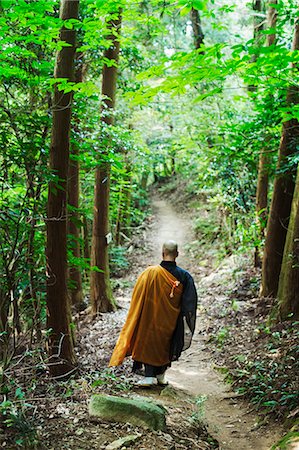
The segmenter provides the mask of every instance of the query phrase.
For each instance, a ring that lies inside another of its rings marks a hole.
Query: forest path
[[[271,426],[256,428],[257,416],[250,409],[250,405],[244,402],[231,391],[229,385],[224,383],[221,378],[215,371],[203,337],[201,333],[204,327],[204,312],[199,311],[196,330],[191,348],[184,352],[179,361],[174,363],[167,373],[167,377],[173,386],[180,388],[195,396],[205,396],[204,414],[210,434],[218,440],[221,450],[269,450],[279,437],[279,430]],[[168,239],[173,239],[178,242],[179,250],[178,264],[191,272],[200,291],[204,293],[204,282],[207,272],[200,274],[197,266],[189,259],[185,248],[193,241],[192,230],[192,223],[187,217],[177,213],[168,201],[155,197],[151,200],[154,214],[154,221],[150,238],[152,248],[146,256],[145,260],[150,259],[152,264],[160,259],[161,244]],[[212,301],[213,297],[210,291],[206,293]]]

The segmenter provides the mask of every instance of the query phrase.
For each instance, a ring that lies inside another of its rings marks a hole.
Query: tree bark
[[[256,194],[256,212],[259,230],[259,235],[261,240],[264,239],[268,215],[268,195],[269,173],[270,160],[268,148],[262,148],[259,157],[258,174]],[[277,10],[273,6],[269,6],[267,15],[268,19],[268,27],[271,29],[275,29],[277,20]],[[261,267],[262,263],[260,252],[260,248],[256,247],[255,252],[255,267]],[[275,42],[276,36],[274,33],[267,35],[267,46],[272,46]],[[277,0],[273,0],[272,4],[277,4]]]
[[[193,33],[194,47],[199,50],[204,43],[204,36],[201,24],[201,21],[200,16],[198,10],[192,7],[190,14]]]
[[[140,183],[141,189],[144,191],[146,191],[147,186],[148,182],[149,173],[147,172],[142,172]]]
[[[262,32],[264,29],[264,20],[261,20],[260,13],[264,12],[264,4],[263,0],[254,0],[253,3],[253,10],[258,13],[254,15],[254,39],[256,43],[257,47],[260,47],[260,40],[263,39]]]
[[[298,167],[296,186],[293,199],[291,215],[287,235],[279,281],[278,298],[279,308],[279,312],[281,319],[287,319],[291,314],[293,318],[299,318],[299,234],[299,169]]]
[[[267,11],[267,22],[270,29],[274,29],[276,28],[277,20],[277,9],[272,6],[273,5],[277,5],[277,0],[271,0],[270,4]],[[272,33],[267,35],[267,45],[270,46],[274,44],[276,40],[276,33]]]
[[[65,93],[59,90],[56,83],[54,92],[53,113],[53,119],[50,154],[50,169],[57,179],[49,182],[48,198],[47,231],[47,246],[46,250],[47,262],[47,327],[49,331],[48,349],[49,353],[49,366],[52,376],[66,376],[74,367],[76,361],[73,346],[73,342],[70,324],[71,319],[67,287],[67,182],[69,159],[69,142],[72,98],[72,92]],[[57,53],[54,78],[64,78],[68,80],[73,80],[73,68],[75,48],[76,31],[62,27],[60,34],[60,40],[68,43],[69,47],[64,47]],[[65,20],[78,18],[79,0],[62,0],[60,7],[60,19]]]
[[[282,132],[277,169],[277,174],[274,181],[273,194],[267,228],[262,271],[262,281],[261,296],[267,296],[276,297],[283,254],[290,214],[295,184],[294,179],[294,168],[289,166],[288,158],[295,153],[299,142],[299,124],[297,120],[293,118],[283,123]],[[291,85],[288,90],[287,97],[287,103],[289,107],[299,103],[299,91],[298,87]],[[299,26],[297,21],[295,25],[295,30],[292,50],[299,50]]]
[[[68,233],[71,237],[70,250],[73,257],[78,259],[81,257],[80,242],[80,232],[81,224],[79,210],[80,182],[79,175],[80,170],[78,157],[79,155],[79,148],[77,142],[73,142],[71,146],[69,167],[68,188],[68,203],[71,208],[68,217]],[[79,309],[82,305],[83,301],[82,278],[81,272],[79,266],[75,264],[69,266],[70,295],[71,299],[71,303]],[[78,83],[83,81],[83,71],[82,54],[80,53],[77,58],[77,65],[75,73],[75,81]],[[79,127],[78,118],[76,118],[74,125],[74,129],[76,137],[79,133]]]
[[[264,5],[262,0],[254,0],[252,4],[253,11],[255,12],[253,22],[253,35],[254,45],[256,50],[253,54],[251,58],[251,63],[256,62],[258,57],[258,51],[262,45],[262,41],[264,38],[262,32],[264,29],[264,20],[261,20],[260,16],[264,9]],[[248,84],[248,92],[254,92],[257,90],[257,86],[254,84]]]
[[[95,316],[100,312],[106,312],[114,310],[114,303],[110,281],[109,261],[107,236],[109,231],[109,211],[110,189],[110,164],[108,161],[107,151],[103,156],[106,160],[100,164],[96,171],[94,201],[94,215],[92,236],[91,257],[91,263],[92,267],[96,267],[101,271],[91,270],[91,299],[92,315]],[[104,59],[116,62],[112,65],[104,64],[102,75],[102,96],[103,94],[102,122],[109,126],[113,125],[114,121],[113,111],[115,106],[117,71],[117,66],[120,48],[119,37],[121,22],[121,12],[119,11],[116,19],[111,19],[108,23],[108,29],[110,33],[107,39],[111,41],[110,47],[104,53]]]
[[[90,258],[90,244],[89,240],[90,230],[90,226],[89,226],[87,218],[85,214],[83,214],[82,218],[83,226],[82,231],[82,235],[84,243],[83,255],[86,260],[89,260]]]
[[[125,196],[124,189],[124,182],[122,182],[121,187],[120,185],[118,204],[116,221],[115,228],[115,241],[118,247],[121,243],[121,229],[123,217],[124,206],[124,202],[123,197]]]
[[[124,177],[121,184],[119,192],[118,207],[115,228],[115,241],[117,245],[121,245],[122,241],[121,236],[122,229],[129,224],[130,218],[131,197],[132,181],[132,177],[131,173],[132,169],[128,161],[125,165],[125,170]]]

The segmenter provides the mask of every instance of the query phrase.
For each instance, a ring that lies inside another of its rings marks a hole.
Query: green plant
[[[195,402],[197,406],[198,410],[198,416],[201,420],[204,418],[205,412],[205,405],[207,398],[207,396],[205,395],[201,395],[196,397]]]
[[[208,396],[202,395],[195,397],[195,402],[197,409],[195,412],[193,412],[190,418],[191,423],[202,429],[204,428],[205,405],[206,400]]]
[[[222,347],[227,339],[228,339],[229,335],[229,329],[226,327],[222,327],[217,333],[215,337],[215,340],[218,346],[221,347]]]
[[[126,248],[121,246],[115,246],[110,248],[109,257],[110,255],[110,263],[111,271],[113,274],[117,274],[122,271],[128,268],[128,261],[126,257]]]
[[[91,385],[92,388],[109,388],[113,390],[122,391],[127,391],[132,388],[131,384],[128,382],[124,376],[119,377],[115,375],[111,369],[106,369],[101,372],[97,372],[92,374]]]
[[[298,443],[299,439],[299,432],[297,431],[292,431],[288,433],[274,445],[271,448],[271,450],[286,450],[288,447],[289,449],[289,444],[294,443]]]
[[[24,392],[19,388],[17,388],[14,401],[4,400],[0,405],[0,414],[1,420],[6,428],[11,430],[14,435],[14,443],[23,448],[35,448],[38,443],[38,438],[36,429],[32,421],[28,417],[28,413],[32,406],[32,405],[26,402],[24,398]]]

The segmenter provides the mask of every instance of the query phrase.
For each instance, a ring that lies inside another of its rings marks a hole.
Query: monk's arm
[[[193,278],[189,275],[184,285],[184,290],[182,296],[181,310],[184,320],[188,326],[188,327],[193,335],[195,327],[196,314],[198,299],[197,293]]]

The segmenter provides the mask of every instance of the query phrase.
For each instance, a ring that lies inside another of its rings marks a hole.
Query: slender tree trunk
[[[73,341],[70,326],[71,319],[67,287],[67,180],[69,160],[69,142],[72,98],[72,93],[65,93],[59,90],[56,84],[54,94],[52,132],[50,154],[50,170],[58,179],[50,182],[48,196],[47,243],[46,253],[48,278],[47,283],[47,327],[50,331],[49,338],[49,365],[51,374],[55,376],[62,376],[68,374],[75,366],[75,356],[73,346]],[[65,78],[73,81],[73,66],[74,60],[76,31],[62,27],[60,34],[60,39],[68,43],[69,47],[64,47],[56,54],[55,78]],[[60,19],[65,20],[78,18],[79,0],[62,0],[60,7]]]
[[[253,3],[253,9],[256,13],[254,16],[254,39],[258,48],[261,46],[261,39],[263,39],[262,31],[264,30],[264,21],[261,17],[261,14],[264,10],[264,1],[262,0],[254,0]]]
[[[36,193],[35,194],[35,205],[33,209],[33,216],[30,220],[30,229],[28,241],[28,246],[26,262],[28,266],[28,270],[29,286],[26,296],[28,298],[32,301],[34,310],[33,324],[32,333],[32,338],[35,329],[37,341],[40,341],[42,337],[41,328],[41,324],[40,311],[41,313],[40,303],[36,287],[36,275],[34,261],[34,254],[35,256],[34,247],[34,242],[36,225],[36,221],[35,216],[37,212],[36,209],[36,205],[39,200],[41,189],[42,184],[40,183]]]
[[[123,213],[124,207],[123,202],[124,204],[123,198],[125,194],[124,193],[124,186],[122,182],[120,189],[118,202],[117,215],[115,229],[115,237],[116,245],[120,246],[121,242],[121,237],[120,232],[121,234],[121,228],[123,217]]]
[[[131,168],[132,167],[128,166],[127,171],[127,185],[125,194],[125,198],[123,210],[123,223],[126,227],[130,225],[130,218],[131,220],[130,212],[132,197],[132,181]]]
[[[277,19],[277,9],[271,5],[277,5],[277,0],[271,0],[269,7],[268,5],[267,16],[267,22],[270,29],[276,29]],[[276,40],[276,35],[277,34],[273,33],[267,35],[267,45],[270,46],[274,44]]]
[[[174,176],[176,173],[176,151],[175,147],[172,147],[170,150],[169,154],[170,156],[170,166],[171,176]],[[169,125],[170,133],[173,134],[173,130],[174,128],[172,124]]]
[[[132,185],[131,166],[127,163],[125,166],[125,171],[124,178],[121,185],[119,193],[118,209],[117,214],[115,230],[115,240],[117,245],[121,245],[122,240],[121,235],[122,230],[128,223],[130,219],[131,194]]]
[[[94,214],[91,253],[91,263],[92,267],[97,267],[100,271],[91,270],[91,297],[92,315],[95,316],[100,312],[105,312],[113,310],[114,304],[110,282],[109,263],[108,246],[107,237],[109,230],[109,211],[110,189],[110,163],[107,161],[101,163],[96,172],[94,202]],[[111,42],[111,46],[104,52],[104,59],[111,61],[116,61],[114,65],[108,65],[104,64],[102,76],[102,94],[104,98],[104,106],[102,110],[102,122],[108,126],[112,125],[114,121],[113,112],[115,104],[117,72],[117,65],[120,47],[119,38],[121,23],[121,12],[119,11],[118,18],[109,20],[108,27],[110,34],[108,38]]]
[[[260,152],[258,170],[258,176],[256,194],[256,210],[260,239],[264,239],[268,215],[268,194],[269,174],[270,158],[268,148],[262,148]],[[268,11],[268,27],[271,29],[275,29],[277,20],[277,10],[273,6],[269,6]],[[261,267],[262,261],[260,253],[260,249],[256,246],[255,253],[255,267]],[[274,33],[267,35],[267,46],[272,46],[275,42],[276,36]],[[277,4],[277,0],[273,0],[272,5]]]
[[[264,38],[262,32],[264,29],[264,20],[260,16],[264,9],[264,2],[261,0],[253,0],[252,7],[254,12],[253,27],[253,36],[254,44],[256,51],[252,54],[251,61],[252,63],[256,62],[258,58],[258,54],[259,50],[262,45],[262,41]],[[254,84],[248,84],[248,91],[253,92],[257,91],[257,86]]]
[[[299,318],[299,169],[298,167],[296,186],[292,204],[292,208],[284,251],[283,259],[279,281],[278,297],[280,318],[287,319],[291,314],[293,318]]]
[[[69,168],[68,204],[71,206],[71,211],[68,218],[68,233],[71,237],[71,253],[74,258],[80,258],[81,254],[80,249],[80,215],[78,210],[79,206],[79,162],[76,158],[79,154],[79,147],[74,143],[71,147],[71,156]],[[79,266],[75,264],[69,267],[70,292],[71,302],[74,305],[80,307],[83,301],[82,280],[81,272]]]
[[[90,258],[90,250],[89,235],[90,233],[89,228],[90,228],[86,217],[84,214],[82,218],[83,225],[82,232],[84,244],[83,255],[85,259],[89,260]]]
[[[79,207],[80,184],[79,173],[80,170],[78,157],[79,155],[79,148],[77,142],[73,142],[70,148],[69,177],[68,178],[68,203],[70,207],[70,211],[68,215],[68,233],[71,237],[70,248],[73,257],[79,259],[81,255],[80,246],[80,230],[81,224],[80,220]],[[80,268],[75,264],[69,266],[70,295],[71,299],[71,303],[80,309],[83,302],[82,279]],[[80,53],[77,59],[77,65],[75,73],[75,81],[78,83],[83,81],[83,73],[82,54]],[[78,117],[74,122],[74,127],[75,135],[79,135],[79,128]]]
[[[277,174],[274,183],[273,194],[267,228],[262,271],[262,284],[261,295],[275,297],[277,293],[280,272],[287,230],[288,226],[295,183],[294,182],[294,168],[289,166],[289,157],[297,151],[297,147],[299,143],[299,124],[297,119],[292,119],[283,123],[277,170]],[[287,96],[287,104],[291,106],[299,103],[299,90],[297,86],[290,85]],[[293,50],[299,50],[299,25],[296,21],[293,45]]]
[[[269,156],[267,150],[262,149],[260,153],[259,160],[258,175],[256,195],[256,211],[257,219],[259,230],[259,235],[260,239],[263,239],[267,222],[268,192],[269,174],[268,176],[269,168]],[[255,261],[255,267],[261,267],[261,262],[260,249],[256,246],[254,259]]]
[[[149,173],[147,172],[143,172],[141,178],[140,182],[141,188],[144,191],[146,191],[147,187]]]
[[[82,224],[83,224],[82,228],[83,250],[82,255],[84,258],[86,263],[88,260],[90,263],[90,235],[89,228],[90,228],[86,217],[84,213],[82,216]],[[87,284],[89,281],[90,269],[86,267],[84,271],[84,279]]]
[[[193,32],[194,46],[196,49],[200,49],[200,48],[204,43],[204,36],[202,28],[201,23],[200,15],[198,10],[192,7],[190,14],[192,27]]]

